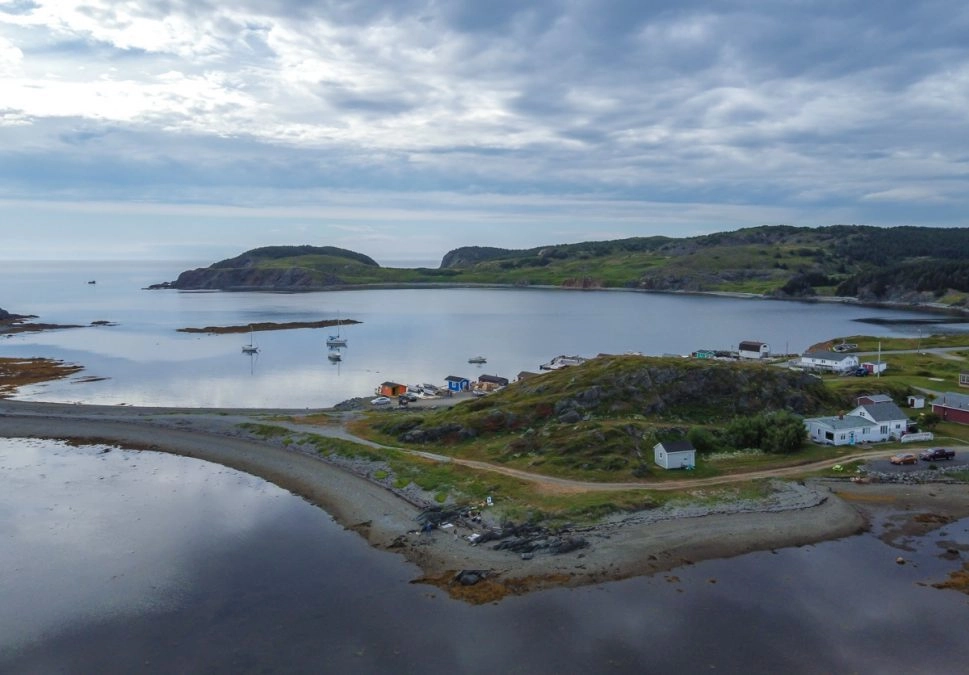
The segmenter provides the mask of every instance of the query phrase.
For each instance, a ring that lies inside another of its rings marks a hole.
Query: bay
[[[393,289],[303,293],[191,292],[142,290],[150,284],[175,278],[180,271],[204,264],[190,261],[54,263],[10,263],[0,273],[5,310],[39,315],[39,321],[63,324],[108,321],[117,325],[21,334],[0,339],[0,356],[44,356],[82,365],[86,369],[75,378],[22,389],[17,398],[39,401],[168,406],[265,407],[327,407],[351,397],[370,396],[382,381],[441,383],[448,374],[474,378],[485,372],[514,379],[520,371],[533,371],[559,353],[590,357],[600,353],[686,354],[698,349],[735,349],[742,339],[768,341],[774,352],[798,353],[818,341],[861,333],[917,336],[917,326],[891,323],[926,317],[921,313],[850,305],[615,291],[574,291],[539,289]],[[251,357],[240,352],[248,335],[201,335],[176,332],[178,328],[335,319],[340,318],[360,322],[343,328],[349,342],[337,364],[327,360],[326,330],[298,329],[255,333],[259,354]],[[874,328],[857,320],[870,317],[889,322]],[[963,330],[966,324],[934,325],[933,330]],[[486,365],[468,364],[469,356],[486,355]]]
[[[969,612],[965,596],[925,585],[943,579],[957,564],[939,557],[945,546],[969,545],[969,519],[908,542],[905,567],[894,563],[899,552],[870,535],[686,566],[665,574],[576,589],[554,589],[477,607],[452,600],[433,587],[406,583],[420,572],[395,555],[370,549],[360,537],[338,527],[324,512],[260,479],[197,460],[150,452],[12,439],[0,441],[0,570],[0,672],[198,673],[291,672],[389,673],[628,673],[713,671],[723,673],[948,673],[961,671],[969,652],[963,635]]]

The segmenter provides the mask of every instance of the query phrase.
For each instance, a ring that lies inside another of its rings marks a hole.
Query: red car
[[[890,459],[891,464],[899,465],[912,464],[916,464],[918,460],[917,455],[910,453],[901,453],[893,456]]]

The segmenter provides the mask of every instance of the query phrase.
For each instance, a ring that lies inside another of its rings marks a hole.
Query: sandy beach
[[[455,595],[479,602],[552,585],[572,586],[659,572],[701,560],[728,557],[754,551],[809,544],[854,534],[866,530],[869,509],[897,502],[901,508],[929,510],[950,517],[969,516],[969,493],[964,486],[854,485],[844,482],[810,481],[780,489],[778,498],[765,504],[685,510],[672,514],[632,513],[580,531],[588,547],[559,555],[540,554],[524,556],[470,544],[459,527],[420,533],[417,517],[421,509],[388,489],[315,456],[247,436],[237,426],[244,421],[264,422],[268,414],[306,414],[311,411],[207,410],[49,404],[1,400],[0,405],[0,437],[61,439],[84,444],[108,444],[135,449],[167,452],[213,462],[259,476],[324,508],[339,524],[360,534],[373,546],[399,553],[421,568],[424,581],[445,587]],[[462,570],[488,570],[486,582],[467,588],[453,582],[455,573]]]

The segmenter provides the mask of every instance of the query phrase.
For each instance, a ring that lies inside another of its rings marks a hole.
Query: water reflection
[[[419,572],[396,556],[368,548],[361,538],[336,526],[322,511],[260,480],[199,461],[163,455],[22,441],[0,441],[0,533],[1,537],[0,670],[12,672],[223,672],[276,671],[461,673],[664,672],[958,672],[969,655],[963,635],[969,612],[965,596],[920,585],[941,578],[961,563],[937,556],[941,539],[969,544],[969,519],[914,541],[907,566],[895,564],[896,551],[870,536],[692,565],[658,576],[572,590],[557,589],[475,608],[449,599],[435,588],[406,583]]]

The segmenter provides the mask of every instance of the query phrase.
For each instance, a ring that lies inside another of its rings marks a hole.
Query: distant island
[[[734,293],[793,299],[841,298],[873,303],[899,303],[965,310],[969,296],[969,228],[896,227],[892,228],[852,225],[813,228],[778,225],[757,227],[687,238],[651,237],[552,245],[523,250],[470,246],[448,251],[438,268],[387,268],[361,253],[335,247],[303,246],[277,246],[258,248],[206,267],[182,272],[176,280],[152,285],[152,289],[302,291],[368,287],[495,285],[521,287],[533,286],[590,289],[625,289],[649,291]]]

